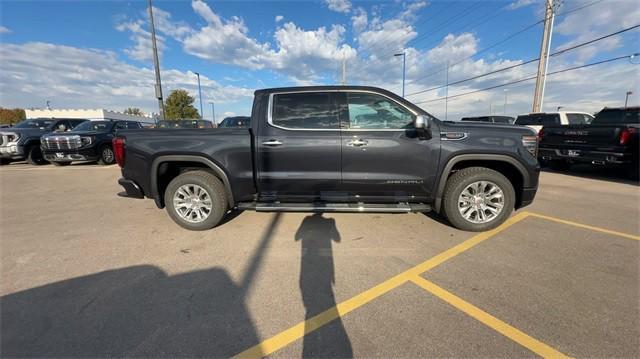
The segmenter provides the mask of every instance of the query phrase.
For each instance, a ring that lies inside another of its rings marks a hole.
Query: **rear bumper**
[[[574,163],[586,163],[602,165],[610,164],[613,165],[624,165],[632,162],[632,154],[628,153],[612,151],[605,151],[561,149],[547,148],[539,148],[539,158],[546,160],[562,160]]]
[[[142,190],[139,185],[134,182],[134,181],[123,178],[118,179],[118,184],[119,184],[124,188],[126,193],[126,197],[134,198],[138,198],[140,199],[144,198],[144,194]]]

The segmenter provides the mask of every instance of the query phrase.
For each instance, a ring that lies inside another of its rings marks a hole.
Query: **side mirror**
[[[430,120],[428,116],[420,115],[418,115],[415,120],[414,123],[414,127],[419,130],[424,130],[426,131],[430,129]]]

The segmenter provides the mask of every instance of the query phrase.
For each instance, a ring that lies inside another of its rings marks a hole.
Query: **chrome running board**
[[[432,209],[428,204],[413,204],[407,203],[385,204],[359,203],[327,203],[323,202],[309,203],[292,203],[270,202],[243,202],[238,204],[238,209],[243,210],[254,210],[260,212],[368,212],[391,213],[428,212]]]

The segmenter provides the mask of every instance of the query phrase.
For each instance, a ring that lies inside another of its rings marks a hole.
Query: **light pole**
[[[198,85],[199,96],[200,110],[200,114],[202,118],[204,116],[203,111],[202,96],[201,91],[200,78],[200,74],[197,72],[195,72],[195,73],[197,77]]]
[[[632,91],[628,91],[626,92],[625,101],[625,106],[623,107],[627,108],[628,100],[629,96],[633,94],[633,92]]]
[[[507,97],[508,89],[504,89],[504,106],[503,111],[504,113],[502,114],[506,115],[507,99]]]
[[[406,67],[406,53],[403,51],[402,53],[394,54],[394,57],[402,56],[403,58],[403,68],[402,87],[402,96],[404,99],[405,95],[405,87]]]
[[[214,102],[212,101],[208,102],[211,104],[212,112],[212,122],[215,126],[216,122],[215,119],[215,115]]]
[[[151,0],[149,0],[148,5],[149,9],[148,9],[150,20],[151,34],[153,54],[153,58],[154,62],[156,83],[155,86],[155,92],[159,107],[159,119],[164,121],[164,105],[163,101],[161,81],[159,63],[157,48],[154,21],[153,15],[152,4]]]

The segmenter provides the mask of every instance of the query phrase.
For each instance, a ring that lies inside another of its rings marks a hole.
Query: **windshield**
[[[633,108],[629,109],[613,109],[609,110],[605,109],[598,113],[595,118],[591,123],[594,124],[640,124],[640,108]]]
[[[86,121],[75,127],[71,132],[92,131],[109,131],[114,123],[110,121]]]
[[[31,128],[48,129],[55,121],[56,120],[48,119],[33,119],[31,120],[26,120],[13,127],[16,128]]]
[[[554,125],[560,125],[560,118],[558,114],[530,114],[528,115],[521,115],[516,119],[515,124],[520,125],[537,125],[541,126]]]

